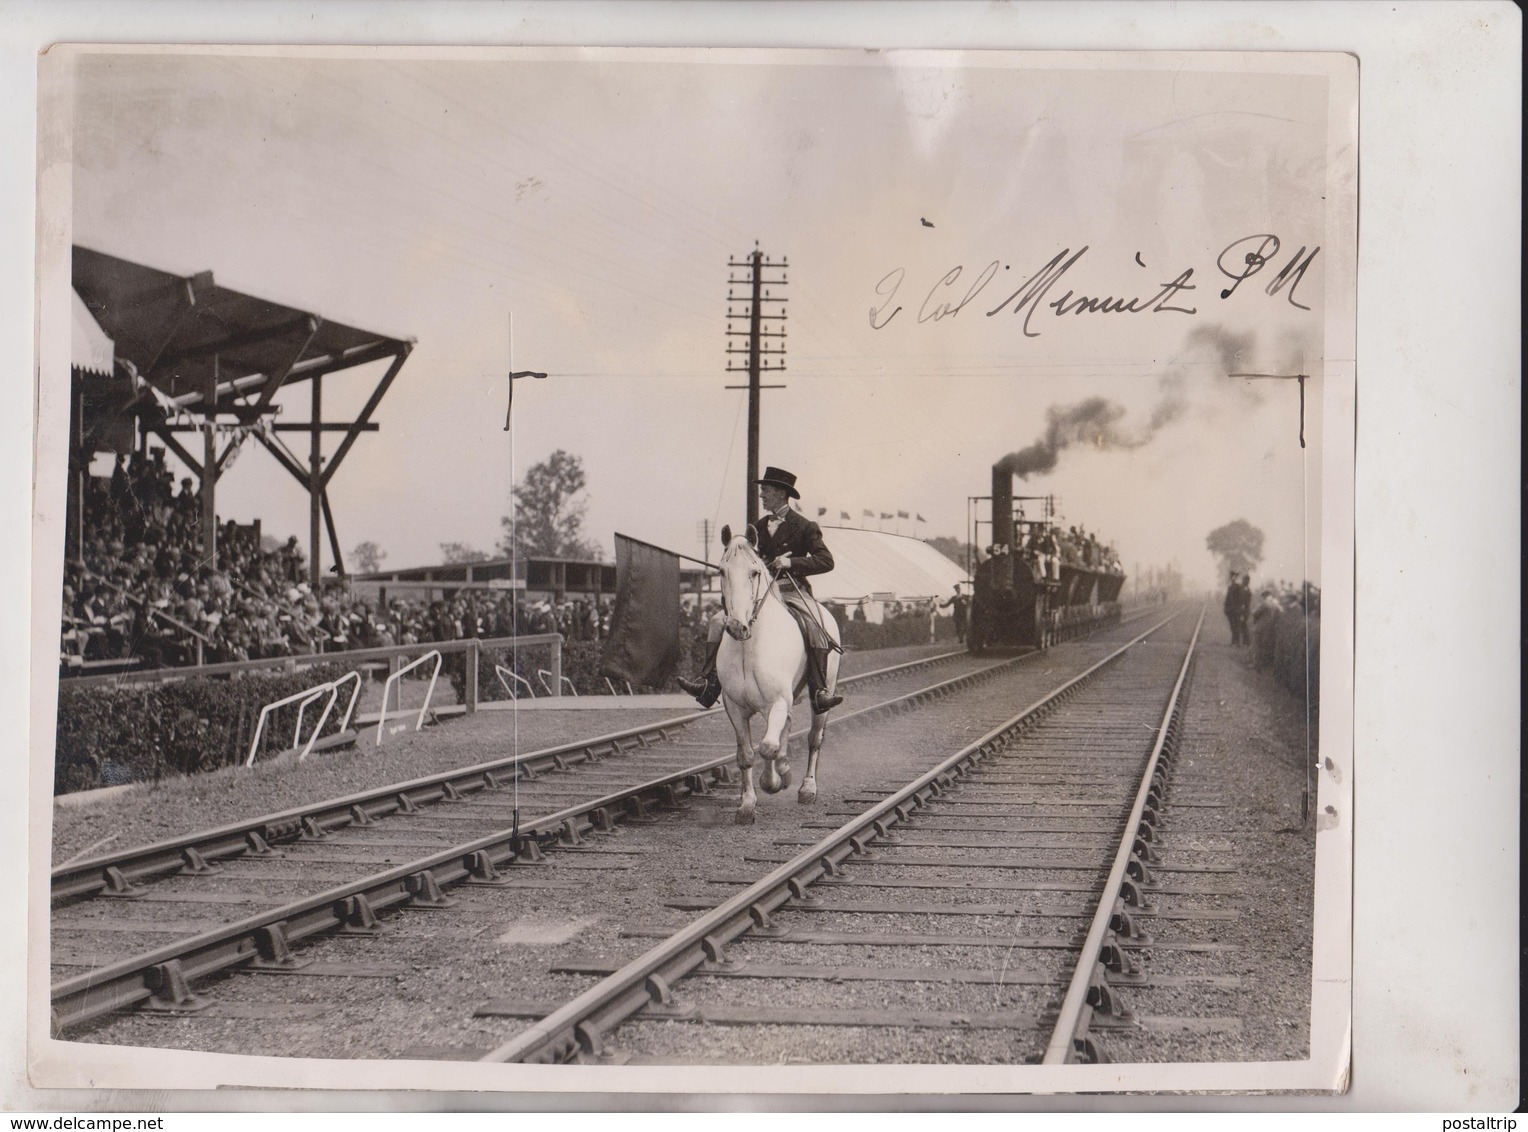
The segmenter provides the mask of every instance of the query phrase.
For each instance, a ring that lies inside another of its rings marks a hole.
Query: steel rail
[[[580,845],[584,831],[607,830],[626,818],[645,814],[650,798],[661,806],[707,790],[706,774],[724,783],[736,758],[734,752],[552,813],[322,892],[53,984],[53,1028],[56,1033],[108,1013],[158,998],[163,1009],[194,1010],[198,1005],[191,983],[239,967],[293,968],[290,944],[337,930],[371,931],[377,912],[401,906],[437,906],[451,902],[443,890],[469,880],[484,884],[503,883],[496,870],[516,861],[539,859],[542,839],[555,838],[568,845]],[[836,722],[838,727],[869,721],[977,683],[1025,659],[1016,656],[844,715]],[[510,784],[480,773],[473,790],[503,790]],[[312,822],[295,835],[312,841],[323,837],[328,829]],[[363,824],[356,807],[344,814],[341,824]],[[443,788],[443,801],[457,800],[467,791]],[[804,737],[810,729],[804,726],[791,734],[792,740]],[[395,801],[391,811],[404,808]]]
[[[1143,772],[1133,804],[1098,904],[1044,1054],[1042,1064],[1063,1064],[1076,1053],[1074,1042],[1084,1028],[1090,989],[1095,979],[1101,950],[1107,936],[1132,856],[1155,773],[1169,739],[1173,717],[1180,709],[1180,697],[1193,661],[1206,609],[1202,607]]]
[[[387,816],[415,806],[449,800],[450,791],[467,794],[484,789],[495,775],[530,777],[546,769],[565,769],[567,757],[583,754],[585,763],[607,755],[623,754],[630,742],[645,747],[652,741],[667,741],[670,732],[707,717],[721,718],[720,708],[711,708],[505,758],[472,765],[261,816],[136,847],[65,863],[51,872],[51,898],[54,903],[99,895],[130,896],[137,882],[180,874],[216,871],[217,861],[246,856],[266,856],[273,846],[356,822],[355,809],[360,808],[368,819]],[[944,662],[967,654],[953,651],[845,678],[839,684],[868,681]]]
[[[506,1042],[478,1059],[486,1062],[567,1061],[581,1054],[596,1057],[601,1053],[602,1034],[653,1002],[667,1002],[672,984],[708,961],[721,962],[726,944],[753,929],[769,927],[771,913],[804,894],[807,886],[838,872],[843,861],[862,852],[935,795],[943,793],[954,777],[964,776],[968,764],[1001,747],[1088,680],[1180,615],[1175,613],[1144,632],[785,863]]]

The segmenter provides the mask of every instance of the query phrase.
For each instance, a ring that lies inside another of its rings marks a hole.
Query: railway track
[[[1214,852],[1175,852],[1169,865],[1156,852],[1167,807],[1219,805],[1181,785],[1165,800],[1198,636],[1197,623],[1186,647],[1147,644],[1158,625],[890,795],[885,796],[800,852],[755,861],[775,868],[720,905],[703,901],[675,905],[703,914],[618,970],[596,961],[565,960],[553,970],[602,978],[565,1004],[489,1001],[479,1013],[536,1021],[481,1060],[539,1062],[669,1060],[716,1053],[717,1027],[729,1029],[728,1049],[769,1044],[749,1034],[785,1027],[852,1030],[844,1051],[865,1050],[867,1032],[986,1031],[985,1060],[1010,1062],[1104,1061],[1108,1031],[1236,1029],[1239,1020],[1204,1014],[1147,1015],[1130,1009],[1131,992],[1169,992],[1178,998],[1235,986],[1235,976],[1213,974],[1154,976],[1138,959],[1153,948],[1213,954],[1218,945],[1193,938],[1158,939],[1177,922],[1202,925],[1237,914],[1233,908],[1164,907],[1165,898],[1212,899],[1229,893],[1218,881],[1235,868]]]
[[[578,847],[594,832],[651,821],[653,813],[733,782],[734,744],[725,718],[715,711],[689,713],[645,726],[338,798],[130,850],[65,864],[52,872],[53,1002],[55,1032],[62,1033],[114,1011],[135,1008],[172,1014],[197,1011],[207,1002],[194,988],[230,970],[296,971],[305,965],[293,948],[319,936],[373,931],[378,915],[395,908],[450,907],[454,885],[514,885],[498,870],[539,859],[554,847]],[[868,724],[976,686],[1024,661],[1023,656],[998,661],[952,653],[845,678],[841,684],[880,695],[873,704],[834,717],[835,732]],[[198,909],[195,918],[176,920],[154,914],[161,907]],[[140,949],[123,958],[123,941]]]
[[[301,946],[328,937],[354,938],[376,930],[377,918],[394,909],[445,909],[453,904],[450,889],[483,885],[505,889],[546,887],[510,866],[537,861],[545,852],[575,850],[600,831],[641,826],[669,809],[710,794],[731,779],[731,730],[718,756],[692,763],[694,752],[661,735],[677,721],[651,725],[649,742],[625,733],[507,760],[507,773],[483,765],[281,815],[138,851],[79,863],[55,871],[62,884],[53,915],[55,1032],[64,1036],[95,1019],[128,1009],[173,1017],[196,1012],[211,1001],[196,989],[228,972],[297,972],[309,967]],[[950,654],[860,675],[858,688],[880,687],[882,700],[835,719],[835,733],[886,720],[1013,670],[1024,658],[996,661]],[[106,868],[137,875],[131,895],[117,897],[115,886],[83,883],[80,877],[104,877]],[[518,786],[521,824],[506,826],[512,812],[507,792]],[[573,789],[536,796],[531,791],[563,777]],[[612,786],[624,760],[637,760],[640,773]],[[677,718],[680,735],[707,719],[704,712]],[[194,911],[190,920],[155,914],[157,908]],[[932,666],[946,677],[933,683],[917,678]],[[649,759],[670,760],[656,775]],[[122,941],[139,950],[124,959]],[[570,792],[577,800],[557,808]],[[486,823],[489,833],[472,837]]]

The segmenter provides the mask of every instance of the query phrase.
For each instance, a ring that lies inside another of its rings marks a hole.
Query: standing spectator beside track
[[[1247,622],[1251,601],[1251,594],[1247,576],[1233,572],[1230,577],[1223,605],[1223,610],[1230,627],[1233,647],[1240,647],[1248,644]]]
[[[965,642],[968,625],[970,598],[962,594],[960,583],[955,583],[953,595],[940,604],[940,608],[951,607],[957,640],[960,644]]]

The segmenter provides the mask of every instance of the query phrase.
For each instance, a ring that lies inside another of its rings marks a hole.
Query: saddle
[[[813,603],[787,578],[782,578],[780,593],[785,605],[795,619],[802,632],[808,649],[826,649],[842,653],[844,647],[830,636],[820,621],[819,607]]]

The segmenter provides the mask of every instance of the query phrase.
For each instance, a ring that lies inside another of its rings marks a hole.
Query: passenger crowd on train
[[[86,662],[133,659],[148,667],[247,660],[456,639],[556,632],[571,640],[599,640],[609,631],[610,600],[536,601],[506,593],[467,593],[448,601],[415,601],[394,596],[383,604],[355,594],[341,578],[324,582],[316,591],[309,585],[307,560],[295,537],[262,546],[257,528],[229,522],[219,526],[214,561],[200,551],[201,501],[188,477],[177,486],[158,449],[119,458],[110,477],[85,475],[81,503],[84,536],[78,557],[65,563],[60,654],[65,670],[84,670]]]
[[[1057,581],[1061,578],[1061,566],[1070,566],[1110,574],[1123,575],[1125,571],[1113,545],[1104,543],[1080,525],[1063,529],[1058,526],[1034,524],[1016,539],[1018,557],[1028,565],[1035,577]],[[1001,543],[988,547],[988,555],[994,557],[1009,554],[1009,548]]]

